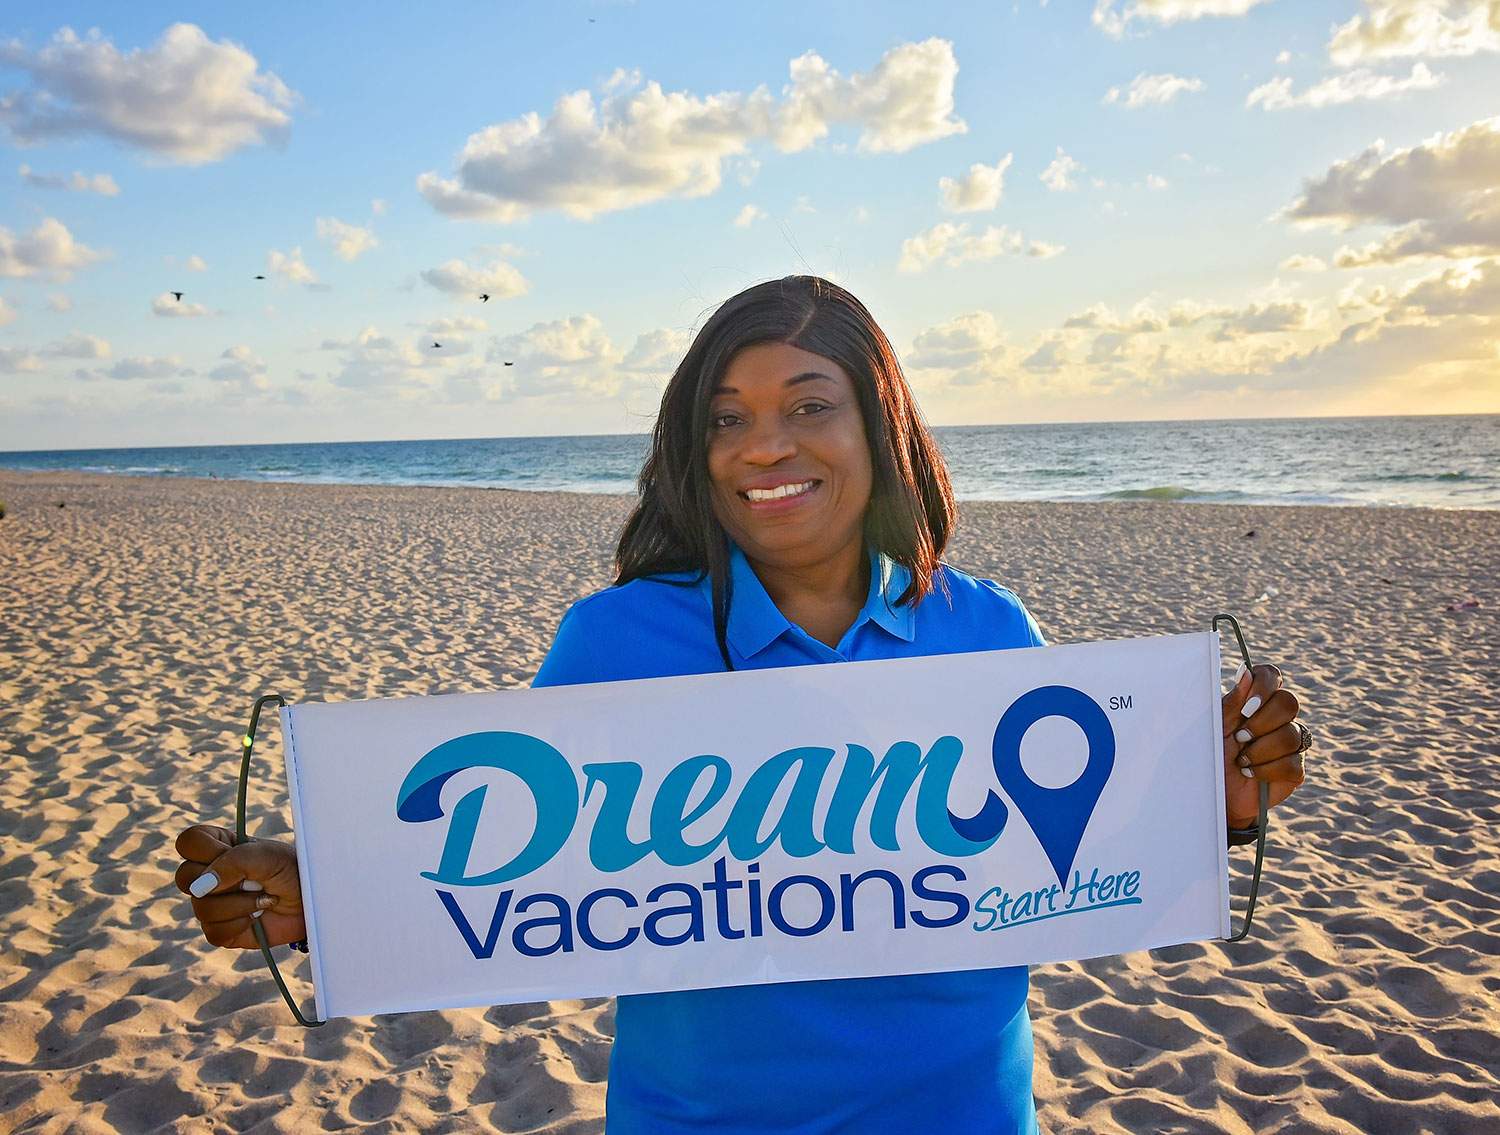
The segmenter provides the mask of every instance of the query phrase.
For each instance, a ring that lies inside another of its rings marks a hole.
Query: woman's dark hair
[[[837,362],[853,380],[871,454],[873,485],[863,524],[866,543],[910,569],[911,582],[896,603],[917,603],[938,584],[948,594],[937,568],[954,524],[956,509],[946,465],[923,420],[888,339],[861,302],[844,288],[816,276],[791,276],[755,285],[721,304],[697,334],[664,391],[650,451],[638,478],[639,502],[623,528],[616,554],[617,585],[665,572],[697,572],[694,585],[711,576],[715,637],[727,670],[734,669],[725,640],[731,594],[727,537],[712,508],[707,456],[712,395],[735,355],[745,347],[763,343],[785,343]]]

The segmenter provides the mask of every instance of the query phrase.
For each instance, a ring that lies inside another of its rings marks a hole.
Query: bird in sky
[[[264,280],[266,277],[263,275],[256,275],[253,279],[260,280]]]
[[[182,292],[170,292],[174,297],[176,301],[180,302],[184,293]]]
[[[483,302],[487,302],[490,297],[489,294],[480,294],[478,298]]]
[[[432,348],[437,349],[441,349],[441,344],[435,340],[432,344]]]
[[[509,367],[514,365],[513,361],[504,361],[503,366]]]

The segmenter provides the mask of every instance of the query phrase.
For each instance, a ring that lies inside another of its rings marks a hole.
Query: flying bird
[[[257,275],[253,278],[257,280],[263,280],[267,278],[263,275]]]
[[[432,348],[437,349],[441,349],[441,344],[435,340],[432,344]]]
[[[478,298],[480,298],[482,302],[487,302],[490,297],[489,294],[480,294]]]
[[[170,292],[174,297],[176,301],[180,302],[184,292]]]
[[[504,361],[503,365],[508,367],[514,365],[513,361]]]

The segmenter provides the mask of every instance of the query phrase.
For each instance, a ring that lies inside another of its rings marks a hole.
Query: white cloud
[[[425,332],[435,335],[453,335],[462,333],[486,331],[488,325],[484,319],[465,316],[458,317],[441,318],[430,321],[424,325]]]
[[[52,343],[41,352],[44,356],[58,358],[83,359],[99,359],[108,358],[111,354],[111,346],[107,341],[97,336],[75,333],[66,338]]]
[[[19,167],[20,178],[28,185],[34,188],[65,190],[76,192],[90,192],[105,196],[117,196],[120,188],[109,173],[86,175],[76,170],[70,176],[42,174],[32,170],[27,164]],[[3,116],[3,100],[0,100],[0,116]]]
[[[177,356],[134,356],[121,359],[108,369],[97,371],[98,375],[120,380],[168,378],[192,373]]]
[[[346,261],[354,261],[363,253],[377,246],[378,242],[372,230],[351,224],[332,217],[319,217],[316,222],[317,236],[332,246],[335,255]]]
[[[515,267],[498,259],[487,266],[472,265],[455,258],[436,268],[421,271],[421,278],[432,287],[447,294],[474,296],[487,293],[494,299],[512,298],[527,293],[529,284]]]
[[[1013,154],[1007,153],[994,167],[976,163],[970,166],[968,172],[957,179],[942,177],[939,182],[944,208],[951,212],[960,213],[992,210],[1000,204],[1003,195],[1005,175],[1013,160]]]
[[[0,347],[0,373],[29,373],[39,371],[42,365],[39,356],[26,348],[6,348]]]
[[[71,298],[63,293],[55,293],[48,296],[47,303],[49,310],[59,313],[64,313],[71,310],[73,306]]]
[[[1153,173],[1148,173],[1146,180],[1147,187],[1153,190],[1164,190],[1169,188],[1169,182],[1165,178]]]
[[[1292,53],[1288,50],[1282,50],[1275,58],[1276,65],[1286,65],[1290,63],[1292,58]]]
[[[1280,214],[1294,222],[1331,225],[1342,230],[1361,225],[1400,226],[1384,240],[1360,249],[1343,249],[1334,257],[1337,267],[1353,267],[1426,256],[1465,257],[1500,254],[1500,139],[1500,118],[1491,118],[1447,134],[1435,135],[1418,145],[1386,154],[1384,143],[1378,142],[1354,158],[1335,163],[1323,176],[1305,183],[1303,194]]]
[[[968,223],[941,222],[929,229],[903,241],[898,269],[904,272],[921,272],[939,261],[951,268],[970,261],[990,260],[1004,256],[1022,255],[1044,259],[1053,257],[1064,251],[1062,247],[1039,241],[1030,241],[1020,233],[1003,226],[987,226],[982,232],[971,233]]]
[[[762,86],[749,93],[731,92],[700,96],[687,92],[666,92],[653,80],[637,91],[638,75],[617,72],[606,85],[597,106],[590,90],[577,90],[561,96],[546,119],[534,111],[472,134],[459,154],[456,177],[448,180],[431,171],[418,177],[418,188],[433,207],[452,217],[510,223],[541,211],[556,210],[580,220],[669,198],[697,198],[719,189],[726,159],[742,156],[753,141],[768,140],[785,154],[804,150],[828,134],[832,125],[845,123],[859,127],[858,150],[869,153],[897,153],[968,129],[953,113],[953,91],[957,65],[950,42],[934,38],[890,48],[870,71],[844,77],[813,51],[794,59],[779,101]]]
[[[1226,317],[1213,338],[1221,341],[1253,335],[1299,330],[1307,326],[1309,311],[1308,305],[1300,301],[1283,301],[1264,304],[1252,304]]]
[[[1280,270],[1287,271],[1319,272],[1326,271],[1328,266],[1326,262],[1319,257],[1301,254],[1295,254],[1283,261],[1280,266]]]
[[[1341,66],[1401,57],[1448,57],[1500,51],[1500,5],[1494,0],[1366,0],[1367,11],[1336,27],[1328,46],[1331,61]]]
[[[301,247],[297,246],[287,253],[276,250],[269,250],[267,258],[267,270],[272,275],[279,276],[290,282],[311,286],[317,283],[317,276],[303,261]]]
[[[1050,191],[1072,191],[1076,186],[1072,179],[1086,169],[1083,165],[1064,152],[1063,148],[1059,145],[1056,157],[1039,176]]]
[[[1417,62],[1407,78],[1379,75],[1363,69],[1332,76],[1298,94],[1292,92],[1292,78],[1284,76],[1274,78],[1249,92],[1245,104],[1247,108],[1259,105],[1268,110],[1281,110],[1302,108],[1317,109],[1360,101],[1378,101],[1395,99],[1412,92],[1435,89],[1446,82],[1445,76],[1432,73],[1423,63]]]
[[[206,262],[199,256],[195,254],[189,256],[185,262],[185,267],[188,271],[199,272],[205,272],[207,268]]]
[[[228,347],[221,355],[221,362],[207,372],[207,377],[218,382],[237,385],[243,393],[255,393],[270,389],[267,377],[267,364],[255,355],[247,344]]]
[[[627,370],[658,373],[665,377],[669,376],[681,361],[692,341],[692,336],[689,331],[680,329],[658,329],[638,335],[634,345],[626,354],[620,365]]]
[[[1153,75],[1141,73],[1123,90],[1119,87],[1111,87],[1102,101],[1106,104],[1122,103],[1127,109],[1139,109],[1143,107],[1168,104],[1183,92],[1200,92],[1205,89],[1205,83],[1200,79],[1179,76],[1167,73]]]
[[[0,226],[0,277],[20,278],[45,274],[57,280],[67,280],[76,271],[104,258],[105,254],[77,242],[64,224],[56,219],[49,217],[43,220],[29,233],[15,235],[7,228]]]
[[[620,392],[620,376],[615,372],[622,358],[596,316],[587,314],[535,325],[523,332],[495,340],[486,357],[492,362],[511,361],[514,365],[506,371],[509,392],[519,397],[558,395],[608,397]]]
[[[205,317],[212,314],[205,306],[189,301],[178,300],[172,292],[164,292],[154,298],[151,305],[152,314],[166,318],[188,318]]]
[[[1119,38],[1126,34],[1131,23],[1137,21],[1168,25],[1182,21],[1190,21],[1211,16],[1241,16],[1265,0],[1127,0],[1121,8],[1121,0],[1096,0],[1091,22],[1109,36]]]
[[[14,321],[17,317],[16,309],[11,305],[5,297],[0,296],[0,327],[6,326]]]
[[[747,228],[756,221],[764,218],[768,215],[754,204],[745,204],[732,221],[733,228]]]
[[[0,63],[30,74],[32,87],[0,97],[0,119],[21,143],[40,143],[68,137],[100,135],[131,145],[168,162],[195,164],[216,161],[245,146],[282,138],[289,125],[288,110],[296,97],[274,74],[260,71],[254,55],[227,40],[215,43],[196,25],[180,23],[167,28],[154,46],[121,52],[95,29],[81,39],[68,27],[59,31],[48,45],[32,53],[16,41],[0,44]]]

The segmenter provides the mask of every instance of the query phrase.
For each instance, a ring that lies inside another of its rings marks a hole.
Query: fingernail
[[[257,909],[265,909],[276,905],[278,900],[276,896],[263,894],[257,898]]]
[[[1248,755],[1242,754],[1236,758],[1236,764],[1242,768],[1248,768],[1250,761]]]
[[[1242,716],[1247,718],[1254,714],[1261,706],[1262,702],[1261,696],[1257,695],[1247,700],[1242,709]]]
[[[253,919],[259,919],[264,911],[256,910],[252,911],[250,917]]]
[[[1245,665],[1241,664],[1236,673],[1233,680],[1232,685],[1236,688],[1248,672]]]
[[[1246,767],[1240,769],[1242,776],[1249,778],[1253,778],[1254,774],[1253,769]]]
[[[192,896],[201,898],[207,895],[217,886],[219,881],[217,875],[210,871],[201,875],[190,884],[189,891]]]
[[[1235,733],[1235,738],[1243,744],[1247,744],[1253,739],[1253,735],[1247,730],[1242,728]]]
[[[254,880],[246,879],[240,885],[240,890],[247,892],[259,892],[264,889],[262,884]]]

